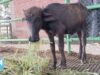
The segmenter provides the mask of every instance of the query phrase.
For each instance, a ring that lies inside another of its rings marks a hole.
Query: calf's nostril
[[[29,41],[32,42],[34,42],[34,39],[31,37],[29,37]]]

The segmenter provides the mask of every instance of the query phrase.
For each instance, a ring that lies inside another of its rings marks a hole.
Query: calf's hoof
[[[78,55],[78,59],[81,59],[81,57],[82,56]]]
[[[61,65],[61,69],[66,69],[68,67],[65,65]]]
[[[81,60],[81,65],[88,63],[87,62],[87,60]]]
[[[49,69],[52,69],[50,70],[55,69],[56,69],[56,65],[49,65]]]
[[[66,64],[63,65],[61,64],[57,66],[57,69],[66,69],[67,68]]]

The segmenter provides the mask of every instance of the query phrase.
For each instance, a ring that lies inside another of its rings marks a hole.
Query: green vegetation
[[[40,51],[39,47],[41,43],[37,42],[39,43],[33,44],[29,44],[29,50],[26,50],[28,51],[24,54],[20,54],[22,55],[20,57],[17,51],[13,54],[10,56],[4,56],[5,62],[5,70],[2,72],[0,72],[0,75],[90,75],[86,72],[80,72],[64,69],[66,70],[59,70],[61,69],[56,70],[52,70],[48,69],[49,59],[49,58],[45,56],[45,58],[41,57],[39,53],[38,55],[39,49]]]
[[[10,1],[11,2],[13,0],[0,0],[0,4],[2,4],[6,7],[8,7]]]
[[[38,74],[42,71],[42,67],[48,66],[47,65],[48,61],[47,61],[46,57],[44,61],[44,59],[39,57],[38,55],[37,57],[37,52],[36,54],[39,44],[39,43],[35,45],[30,45],[30,46],[29,50],[28,50],[26,55],[20,56],[17,55],[17,51],[13,56],[14,57],[8,58],[10,57],[5,57],[5,62],[6,68],[0,75],[40,75],[42,74]]]

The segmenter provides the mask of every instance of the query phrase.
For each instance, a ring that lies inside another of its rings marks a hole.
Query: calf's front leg
[[[56,69],[57,60],[56,57],[55,47],[54,36],[53,34],[49,33],[48,34],[48,38],[49,36],[51,50],[53,58],[53,63],[51,67],[52,68]]]
[[[60,66],[62,69],[66,68],[66,60],[64,52],[64,35],[62,34],[60,35],[58,35],[59,40],[59,44],[58,47],[59,45],[59,50],[61,54],[61,62]]]

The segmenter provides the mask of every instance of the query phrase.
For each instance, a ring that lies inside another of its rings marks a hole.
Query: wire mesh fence
[[[94,10],[89,10],[89,15],[87,19],[87,36],[89,36],[92,37],[90,36],[95,37],[100,36],[100,20],[99,22],[100,18],[100,9],[92,9]],[[80,0],[80,1],[83,5],[87,6],[95,4],[100,3],[100,0]]]

